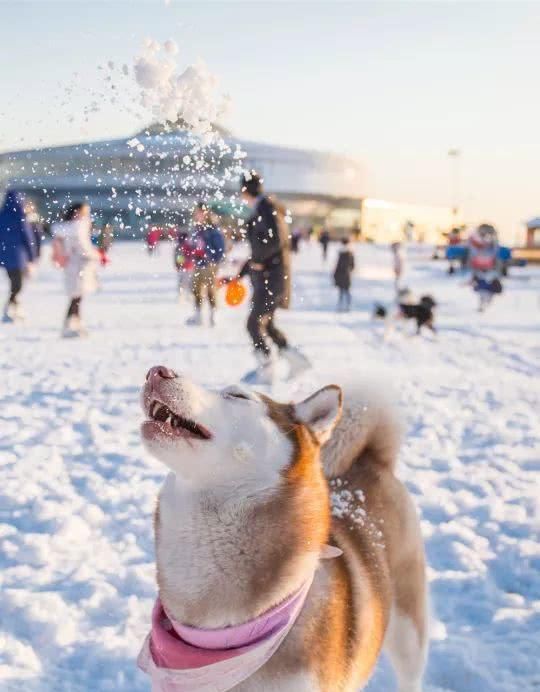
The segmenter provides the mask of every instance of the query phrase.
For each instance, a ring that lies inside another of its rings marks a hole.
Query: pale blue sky
[[[179,64],[202,57],[232,98],[233,108],[227,124],[238,136],[277,143],[345,152],[359,158],[365,169],[363,194],[413,202],[450,204],[451,200],[448,148],[462,148],[462,202],[469,219],[494,219],[508,235],[516,233],[522,219],[540,213],[540,3],[502,2],[375,2],[223,2],[107,1],[33,2],[0,0],[0,150],[128,135],[144,124],[126,110],[134,96],[127,83],[118,83],[121,93],[115,106],[98,96],[99,109],[85,123],[83,113],[103,90],[103,74],[97,67],[108,60],[131,64],[146,36],[160,40],[172,38],[180,45]],[[75,89],[66,96],[66,84],[75,84]]]

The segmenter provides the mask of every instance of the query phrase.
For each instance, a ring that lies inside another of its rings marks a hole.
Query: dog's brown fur
[[[329,542],[343,550],[342,556],[324,564],[324,577],[320,572],[316,575],[314,588],[317,592],[323,580],[326,598],[317,603],[309,602],[299,624],[303,632],[300,647],[284,645],[285,651],[274,662],[282,673],[287,660],[292,673],[300,665],[315,673],[322,691],[334,692],[356,689],[369,679],[381,650],[393,607],[413,622],[421,642],[426,638],[425,564],[422,544],[418,539],[418,525],[415,511],[405,488],[394,475],[395,456],[388,454],[389,449],[394,451],[392,440],[369,437],[369,444],[361,450],[346,472],[333,481],[349,491],[361,490],[366,520],[360,527],[348,517],[327,519],[329,512],[328,487],[326,479],[324,493],[312,491],[321,483],[320,448],[309,430],[295,419],[293,407],[266,400],[269,415],[279,428],[293,442],[295,453],[286,474],[288,484],[307,491],[300,494],[307,503],[293,510],[293,515],[300,524],[309,524],[311,531],[314,520],[322,528],[321,543]],[[281,506],[279,513],[289,514],[290,507]],[[284,494],[283,503],[288,504],[288,498]]]

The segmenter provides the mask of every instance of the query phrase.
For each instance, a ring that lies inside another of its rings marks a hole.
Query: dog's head
[[[142,393],[142,405],[146,418],[141,428],[143,442],[152,455],[162,462],[181,478],[200,487],[212,487],[238,479],[241,483],[250,480],[258,488],[272,488],[282,479],[301,471],[305,474],[321,474],[318,449],[329,437],[341,414],[342,396],[340,388],[333,385],[324,388],[298,404],[280,404],[263,395],[235,386],[216,391],[205,389],[167,368],[160,366],[149,370]]]
[[[424,306],[429,309],[436,307],[436,302],[432,296],[428,295],[423,295],[420,300],[420,304]]]
[[[385,319],[387,315],[387,310],[385,306],[379,303],[374,304],[373,317],[375,319]]]

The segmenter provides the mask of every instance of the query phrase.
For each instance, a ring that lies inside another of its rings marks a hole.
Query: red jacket
[[[193,271],[195,264],[195,260],[197,251],[193,243],[189,240],[185,239],[178,243],[175,250],[175,265],[178,271]]]

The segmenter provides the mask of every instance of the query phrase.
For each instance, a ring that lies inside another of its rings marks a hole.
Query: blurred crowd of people
[[[264,192],[261,178],[252,170],[242,178],[240,194],[250,213],[244,224],[244,237],[250,247],[250,258],[230,276],[223,276],[227,251],[227,242],[218,217],[211,207],[203,202],[196,204],[190,222],[185,228],[169,231],[164,235],[174,242],[174,264],[178,277],[178,290],[181,297],[191,296],[194,311],[187,321],[188,326],[202,326],[207,320],[211,327],[216,324],[217,288],[248,277],[252,286],[251,305],[246,327],[257,361],[257,367],[245,376],[248,383],[267,383],[272,381],[276,354],[286,361],[292,376],[309,367],[308,359],[297,349],[291,346],[286,336],[276,323],[276,309],[289,306],[291,294],[291,269],[290,254],[299,252],[303,243],[311,241],[316,232],[314,227],[288,229],[286,211],[281,204]],[[64,210],[62,219],[49,227],[41,223],[31,203],[20,193],[8,191],[0,211],[0,264],[7,274],[10,285],[2,316],[4,324],[24,319],[19,297],[25,281],[30,278],[40,257],[43,237],[52,236],[52,260],[63,273],[67,304],[62,329],[63,337],[83,336],[87,333],[80,315],[84,297],[98,288],[97,266],[107,266],[114,235],[112,224],[103,224],[94,238],[89,204],[84,202],[74,203]],[[461,268],[470,270],[470,284],[479,297],[479,310],[484,311],[495,296],[503,291],[502,278],[503,272],[496,229],[488,224],[480,224],[465,240],[458,228],[448,234],[448,246],[457,251],[450,255],[450,273],[456,270],[453,256],[460,257]],[[331,274],[337,293],[337,311],[349,311],[353,303],[352,285],[356,262],[350,240],[359,236],[359,229],[341,240],[336,262]],[[394,242],[390,246],[396,301],[405,294],[406,256],[404,242]],[[150,255],[155,254],[165,232],[160,227],[149,227],[145,243]],[[332,238],[329,228],[323,227],[317,233],[323,266],[327,262]]]
[[[52,261],[63,271],[65,288],[68,304],[62,328],[63,336],[83,336],[86,332],[81,320],[81,304],[84,296],[97,289],[97,263],[106,264],[113,237],[112,225],[108,224],[101,228],[95,246],[92,240],[92,227],[90,209],[88,203],[76,203],[69,206],[64,212],[61,220],[51,226],[41,222],[31,202],[21,192],[7,191],[0,213],[0,264],[7,273],[9,281],[9,291],[2,315],[2,322],[9,323],[24,320],[24,314],[20,301],[20,295],[25,282],[34,274],[40,258],[43,238],[52,237]]]

